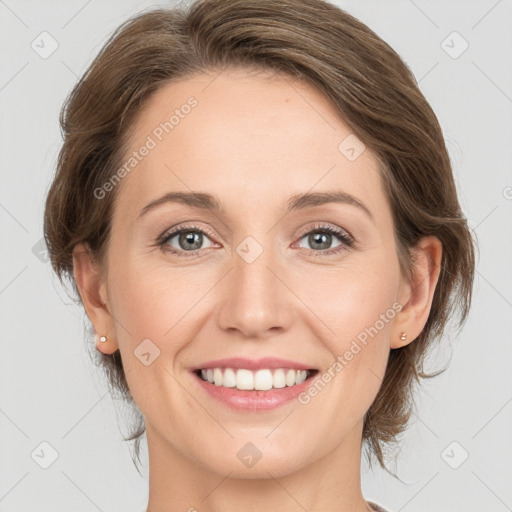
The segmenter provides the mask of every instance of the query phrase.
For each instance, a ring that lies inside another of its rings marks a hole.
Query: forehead
[[[145,146],[149,148],[123,181],[123,196],[138,208],[158,193],[172,189],[204,191],[220,196],[228,194],[246,207],[254,201],[256,208],[265,205],[265,199],[281,191],[288,196],[293,192],[302,192],[315,188],[345,188],[348,192],[365,196],[378,186],[379,176],[377,163],[370,150],[365,150],[356,160],[350,161],[343,152],[343,141],[355,135],[320,92],[308,85],[286,76],[262,72],[256,73],[241,69],[229,69],[221,72],[196,74],[164,85],[151,96],[134,122],[128,141],[129,151],[124,160]]]

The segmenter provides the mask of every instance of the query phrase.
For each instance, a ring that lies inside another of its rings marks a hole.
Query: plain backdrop
[[[86,321],[82,310],[74,305],[55,277],[41,243],[43,206],[61,143],[58,114],[65,97],[110,34],[123,21],[140,11],[172,3],[129,0],[49,1],[0,0],[0,229],[1,243],[0,292],[0,512],[83,512],[96,511],[141,512],[147,504],[147,457],[143,442],[143,478],[137,473],[131,461],[128,443],[121,441],[128,431],[125,422],[129,410],[111,399],[99,370],[92,366],[84,336]],[[402,481],[377,468],[371,471],[363,464],[362,475],[364,496],[384,504],[395,512],[497,512],[512,510],[512,333],[512,58],[512,0],[447,1],[435,0],[349,0],[336,3],[371,27],[405,59],[439,118],[451,157],[462,206],[480,245],[472,314],[460,335],[447,334],[432,360],[433,368],[451,360],[448,371],[423,386],[411,427],[403,439],[399,462],[391,465]]]

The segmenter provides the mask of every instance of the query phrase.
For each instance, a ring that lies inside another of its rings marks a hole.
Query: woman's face
[[[104,295],[113,319],[108,335],[119,346],[131,392],[145,418],[149,443],[218,474],[251,477],[288,474],[349,445],[359,452],[363,417],[377,394],[386,366],[392,336],[396,337],[397,311],[408,290],[400,278],[390,207],[384,193],[375,157],[356,140],[350,129],[316,91],[289,78],[249,74],[243,70],[227,70],[221,73],[199,74],[161,88],[146,105],[133,126],[126,162],[133,158],[120,182],[112,223]],[[231,385],[246,386],[252,377],[264,388],[271,382],[280,387],[292,368],[318,370],[296,390],[288,385],[267,391],[240,391]],[[184,197],[194,193],[209,194],[219,206],[191,201],[169,200],[147,207],[167,194],[180,192]],[[203,382],[195,370],[214,366],[233,368],[233,373],[213,372],[218,384],[221,375],[227,386]],[[324,201],[326,194],[340,194],[340,200]],[[244,358],[248,361],[214,362],[225,358]],[[263,358],[281,358],[287,361],[258,362]],[[183,228],[183,233],[165,237],[166,233]],[[317,382],[317,393],[306,391]]]

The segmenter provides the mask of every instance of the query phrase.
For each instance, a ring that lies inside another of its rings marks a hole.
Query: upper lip
[[[312,369],[310,365],[305,364],[287,359],[271,357],[266,357],[258,359],[251,359],[240,357],[233,358],[224,358],[206,362],[193,368],[193,371],[210,368],[223,367],[254,370],[265,369],[288,368],[302,370]]]

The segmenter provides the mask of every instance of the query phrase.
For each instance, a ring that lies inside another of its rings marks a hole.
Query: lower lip
[[[316,374],[313,374],[302,383],[297,385],[284,387],[279,389],[275,388],[263,391],[255,390],[241,390],[219,386],[203,380],[193,371],[192,376],[209,395],[230,407],[236,410],[251,411],[258,412],[258,411],[275,409],[295,399],[304,391],[309,387]]]

